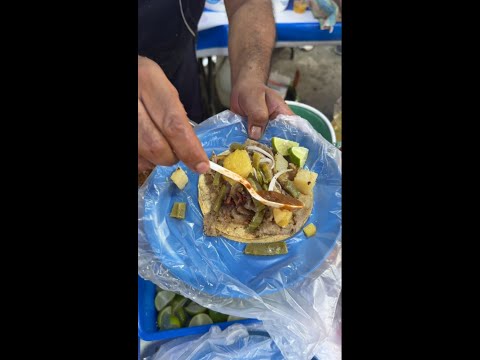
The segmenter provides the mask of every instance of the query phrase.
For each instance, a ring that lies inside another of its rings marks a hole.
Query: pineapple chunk
[[[223,166],[228,169],[232,171],[245,178],[252,172],[252,166],[250,158],[246,150],[241,150],[239,149],[229,154],[224,160]],[[224,179],[231,184],[235,184],[235,181],[231,179],[224,176]]]
[[[275,161],[275,168],[276,172],[282,171],[288,169],[288,162],[280,153],[276,153],[274,157]]]
[[[318,176],[318,174],[304,169],[299,169],[294,179],[294,184],[297,189],[302,193],[306,195],[311,194],[312,194],[313,187],[315,186],[316,180]]]
[[[316,226],[312,223],[308,224],[303,230],[306,236],[309,237],[310,237],[316,234]]]
[[[292,211],[279,209],[277,208],[273,208],[273,214],[275,223],[279,226],[283,228],[287,226],[292,218]]]
[[[188,178],[186,174],[181,168],[177,168],[172,174],[170,178],[180,190],[183,190],[188,182]]]

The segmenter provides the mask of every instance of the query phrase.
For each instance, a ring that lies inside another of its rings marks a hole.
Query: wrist
[[[232,86],[235,87],[239,84],[246,82],[251,83],[261,83],[266,86],[268,79],[268,71],[265,71],[265,69],[260,69],[251,65],[240,70],[237,74],[232,76]]]
[[[236,72],[232,72],[232,83],[234,86],[237,82],[241,82],[246,79],[250,80],[254,80],[266,84],[268,80],[268,76],[270,71],[270,62],[265,66],[252,61],[249,63],[244,63]]]

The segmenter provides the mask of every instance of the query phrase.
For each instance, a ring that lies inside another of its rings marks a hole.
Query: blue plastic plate
[[[144,226],[146,238],[159,261],[176,277],[196,289],[215,296],[243,298],[258,295],[263,296],[291,286],[319,267],[332,249],[341,229],[341,175],[338,164],[331,156],[327,156],[325,147],[332,147],[325,141],[313,140],[312,134],[298,129],[279,121],[271,121],[261,142],[271,145],[271,137],[276,136],[296,141],[310,150],[305,167],[319,174],[314,191],[314,207],[308,223],[314,223],[317,229],[316,235],[307,239],[301,230],[285,242],[288,247],[288,254],[275,256],[248,256],[243,254],[245,244],[229,240],[222,237],[208,237],[203,234],[203,219],[198,202],[198,175],[181,164],[179,166],[187,172],[189,183],[181,192],[168,178],[176,167],[157,167],[150,176],[145,193]],[[227,149],[232,142],[243,143],[247,137],[244,119],[233,123],[217,124],[214,128],[198,126],[196,132],[209,157],[214,150],[217,154]],[[175,201],[187,202],[186,220],[172,219],[169,215]]]

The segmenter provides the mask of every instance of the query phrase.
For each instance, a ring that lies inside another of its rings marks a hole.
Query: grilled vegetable
[[[261,185],[250,175],[247,179],[247,181],[251,184],[255,191],[257,191],[261,190]]]
[[[214,176],[213,183],[214,186],[219,186],[220,182],[221,174],[218,172],[216,172]]]
[[[244,144],[236,143],[232,143],[229,148],[230,152],[234,152],[236,150],[245,150],[245,146]]]
[[[170,216],[171,217],[179,219],[185,219],[186,207],[186,203],[182,202],[175,202],[171,211]]]
[[[254,189],[256,191],[258,191],[262,189],[262,188],[255,179],[254,180],[252,176],[249,176],[247,179]],[[265,208],[265,205],[261,203],[257,200],[253,198],[252,199],[254,204],[255,204],[257,212]]]
[[[266,209],[264,207],[263,209],[256,212],[248,226],[247,230],[252,232],[258,228],[261,224],[263,220],[265,213]]]
[[[262,186],[264,183],[264,179],[261,171],[257,171],[258,181],[258,183]]]
[[[280,242],[266,243],[248,243],[244,249],[244,253],[248,255],[260,255],[267,256],[287,254],[288,253],[288,249],[284,241],[278,241]]]
[[[264,179],[264,183],[268,184],[267,185],[267,189],[268,189],[268,185],[272,179],[273,175],[272,171],[268,163],[261,163],[260,166],[261,171]]]
[[[216,214],[218,212],[222,204],[226,197],[227,193],[227,186],[224,184],[223,184],[215,200],[214,207],[213,205],[213,210]]]
[[[261,155],[259,153],[255,152],[254,152],[252,157],[253,167],[258,171],[260,171],[259,167],[261,158]]]
[[[284,174],[278,178],[278,181],[284,190],[292,196],[296,198],[300,197],[300,193],[296,188],[293,182],[288,179],[287,174]]]

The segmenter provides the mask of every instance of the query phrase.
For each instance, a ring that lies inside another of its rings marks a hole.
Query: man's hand
[[[184,108],[180,101],[177,90],[169,81],[160,67],[153,61],[139,55],[138,60],[138,173],[150,169],[157,165],[171,166],[181,160],[191,169],[200,173],[205,173],[209,168],[208,158],[200,142],[196,136],[189,122]]]
[[[268,121],[275,118],[280,114],[294,115],[293,113],[280,95],[275,91],[267,87],[263,82],[251,77],[237,81],[232,89],[231,100],[231,110],[239,115],[246,116],[248,121],[248,132],[251,139],[259,140],[262,136]]]
[[[279,114],[293,114],[280,95],[265,85],[268,79],[271,57],[275,42],[275,24],[271,0],[225,0],[225,4],[229,21],[229,55],[231,66],[232,91],[230,104],[232,111],[248,118],[248,133],[251,138],[257,140],[261,138],[269,119],[273,119]]]

